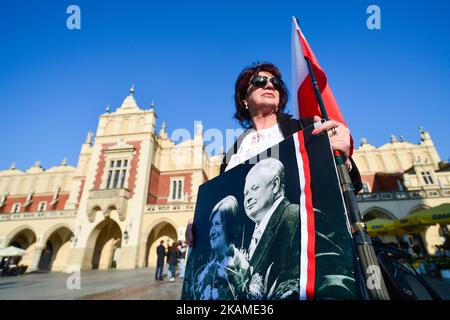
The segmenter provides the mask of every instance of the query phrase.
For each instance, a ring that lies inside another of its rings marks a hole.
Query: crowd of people
[[[167,247],[164,246],[164,240],[161,240],[160,245],[156,248],[157,258],[157,266],[155,276],[155,281],[162,281],[164,276],[164,265],[167,264],[168,268],[167,277],[169,281],[174,281],[177,277],[177,269],[179,269],[178,276],[180,280],[184,278],[186,262],[187,254],[187,246],[185,241],[174,242],[171,244],[168,243]]]

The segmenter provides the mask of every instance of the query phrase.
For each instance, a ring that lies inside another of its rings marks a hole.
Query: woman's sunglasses
[[[254,86],[256,88],[265,88],[269,80],[271,82],[275,89],[279,90],[282,89],[282,80],[278,78],[274,77],[269,78],[266,76],[255,76],[249,81],[250,86]]]

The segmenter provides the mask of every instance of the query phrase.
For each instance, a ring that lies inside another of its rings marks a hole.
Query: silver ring
[[[337,131],[336,127],[334,127],[331,129],[332,133],[333,136],[337,135]]]

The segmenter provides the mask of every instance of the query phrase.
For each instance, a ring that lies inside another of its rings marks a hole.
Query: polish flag
[[[314,73],[316,78],[329,119],[335,120],[342,123],[347,126],[337,103],[328,84],[326,74],[320,66],[306,39],[301,31],[296,18],[293,16],[292,31],[292,83],[294,102],[294,113],[297,118],[302,118],[318,116],[323,117],[313,88],[312,81],[305,58],[308,58],[311,62]],[[351,155],[353,151],[353,139],[351,139]]]

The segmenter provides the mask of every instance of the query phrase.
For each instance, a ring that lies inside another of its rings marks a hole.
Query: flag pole
[[[334,155],[340,182],[350,224],[353,237],[353,242],[356,250],[358,263],[361,272],[360,273],[365,282],[364,286],[367,294],[367,298],[371,300],[389,300],[388,292],[382,276],[380,267],[370,238],[366,230],[366,226],[362,218],[356,199],[352,182],[344,162],[344,158],[340,151],[335,150]],[[312,67],[311,61],[305,56],[306,63],[311,77],[314,90],[322,115],[323,119],[329,120],[325,105]]]

